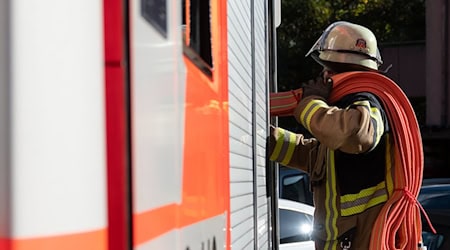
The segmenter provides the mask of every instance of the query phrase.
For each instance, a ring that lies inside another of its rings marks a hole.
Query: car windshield
[[[280,209],[280,244],[287,243],[291,243],[296,242],[307,241],[311,240],[311,236],[313,223],[313,216],[311,215],[295,211],[284,209]]]
[[[450,209],[450,194],[445,194],[447,195],[439,195],[431,196],[428,198],[422,200],[421,203],[422,207],[426,209]]]

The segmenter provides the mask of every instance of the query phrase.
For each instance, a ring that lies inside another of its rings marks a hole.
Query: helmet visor
[[[309,57],[308,56],[315,51],[321,51],[324,49],[325,45],[326,38],[327,38],[331,30],[336,26],[343,23],[343,21],[338,21],[340,22],[336,22],[328,26],[322,34],[314,44],[311,48],[306,54],[305,57]]]
[[[305,57],[309,57],[308,56],[315,51],[321,51],[324,49],[325,43],[326,38],[327,40],[328,35],[333,28],[340,22],[338,22],[328,26],[328,27],[317,40],[305,56]]]

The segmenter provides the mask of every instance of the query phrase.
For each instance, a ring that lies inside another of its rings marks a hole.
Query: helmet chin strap
[[[379,70],[380,73],[385,74],[391,69],[393,65],[391,64],[389,65],[383,70]]]
[[[372,71],[377,72],[381,74],[386,74],[393,66],[394,65],[390,64],[383,70],[377,70],[366,68],[366,67],[354,64],[339,63],[337,62],[325,61],[319,58],[317,51],[316,53],[311,53],[310,55],[315,61],[321,65],[334,71],[337,73],[339,73],[351,71]]]

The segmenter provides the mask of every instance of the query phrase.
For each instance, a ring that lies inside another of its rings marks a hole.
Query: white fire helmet
[[[375,35],[367,28],[363,26],[344,21],[338,21],[328,26],[317,41],[306,55],[306,57],[310,55],[321,65],[337,72],[353,70],[372,70],[377,71],[382,62],[381,56],[378,49]]]

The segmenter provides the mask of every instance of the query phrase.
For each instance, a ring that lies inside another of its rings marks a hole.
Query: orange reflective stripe
[[[146,242],[150,239],[155,238],[173,229],[177,228],[177,224],[176,220],[177,210],[178,206],[175,204],[171,204],[166,206],[156,209],[134,215],[133,218],[134,223],[133,224],[133,241],[134,245],[139,245]]]
[[[0,249],[21,250],[32,250],[55,249],[74,250],[87,249],[104,250],[108,249],[107,244],[107,233],[106,229],[101,229],[93,231],[74,234],[34,238],[18,239],[12,239],[8,240],[6,239],[0,240],[0,246],[9,246],[9,248],[2,248]]]

